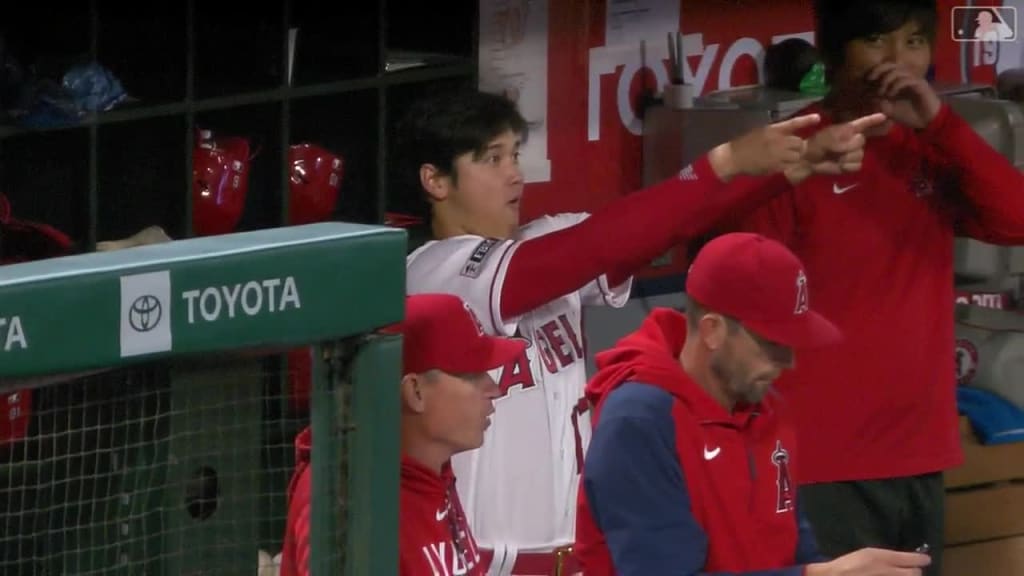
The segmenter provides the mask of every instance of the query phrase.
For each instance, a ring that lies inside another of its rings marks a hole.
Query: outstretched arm
[[[824,129],[807,142],[795,134],[819,122],[818,115],[801,116],[762,128],[719,146],[670,179],[612,202],[578,225],[513,245],[505,255],[507,262],[500,295],[500,317],[508,321],[575,290],[605,273],[613,286],[668,249],[701,234],[728,214],[747,211],[783,193],[812,173],[834,173],[859,170],[863,149],[863,131],[885,120],[878,114]]]

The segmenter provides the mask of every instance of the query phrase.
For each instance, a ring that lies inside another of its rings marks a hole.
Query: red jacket
[[[295,439],[295,468],[288,490],[288,510],[285,535],[281,557],[280,576],[309,576],[308,566],[310,549],[309,541],[310,523],[311,483],[310,461],[312,446],[312,437],[311,428],[307,426]]]
[[[999,244],[1024,243],[1024,176],[992,148],[946,105],[930,125],[920,132],[896,124],[887,135],[868,139],[862,171],[850,175],[810,177],[793,191],[780,195],[750,216],[730,223],[722,229],[755,231],[783,242],[799,256],[806,268],[814,308],[835,322],[846,338],[842,344],[802,356],[796,369],[779,380],[778,390],[787,399],[796,422],[801,448],[801,476],[805,482],[845,481],[915,475],[956,467],[962,460],[955,395],[955,372],[949,365],[955,356],[953,256],[955,232]]]
[[[587,576],[635,575],[688,576],[700,573],[739,573],[756,571],[761,576],[802,575],[804,564],[821,560],[809,526],[797,513],[795,433],[771,397],[754,406],[738,406],[731,414],[685,373],[678,359],[686,337],[686,317],[671,309],[657,309],[636,331],[596,358],[599,370],[586,390],[593,407],[594,434],[585,460],[579,496],[575,550]]]
[[[448,575],[481,576],[485,573],[475,541],[470,532],[455,489],[455,477],[447,465],[439,475],[409,458],[403,456],[401,469],[399,547],[400,551],[399,576],[444,576]],[[279,576],[308,576],[311,490],[310,460],[312,445],[311,429],[307,427],[296,438],[296,466],[288,490],[288,510]]]
[[[455,486],[455,477],[449,466],[445,466],[440,475],[408,457],[403,457],[401,470],[400,518],[399,543],[400,553],[399,576],[481,576],[486,573],[475,541],[469,529]]]

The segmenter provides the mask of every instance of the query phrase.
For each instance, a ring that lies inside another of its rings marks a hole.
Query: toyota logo
[[[135,299],[132,303],[129,310],[128,319],[130,325],[136,332],[147,332],[153,330],[160,322],[162,315],[162,307],[158,298],[151,295],[144,295]]]

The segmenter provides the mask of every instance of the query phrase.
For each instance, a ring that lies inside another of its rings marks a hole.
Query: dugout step
[[[967,574],[1024,574],[1024,442],[995,445],[982,445],[966,417],[960,417],[960,435],[965,457],[964,465],[946,472],[945,551],[943,558],[943,576],[961,576]]]

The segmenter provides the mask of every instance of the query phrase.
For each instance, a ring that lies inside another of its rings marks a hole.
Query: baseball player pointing
[[[446,292],[459,296],[474,310],[488,333],[525,340],[523,354],[491,374],[500,389],[483,447],[454,457],[453,466],[465,510],[491,574],[568,574],[576,571],[570,554],[564,554],[574,538],[576,490],[581,463],[590,438],[589,405],[584,395],[586,352],[581,321],[584,305],[624,306],[628,298],[633,273],[670,248],[706,231],[705,226],[732,211],[765,203],[815,173],[840,173],[859,170],[864,140],[861,132],[885,119],[877,114],[819,131],[814,139],[804,141],[794,133],[819,122],[818,115],[807,115],[758,129],[716,148],[667,181],[621,198],[592,215],[575,213],[546,216],[521,226],[519,214],[524,182],[517,158],[527,125],[513,104],[502,97],[476,91],[425,100],[410,110],[399,131],[400,158],[426,202],[434,239],[411,253],[407,260],[407,293]]]

